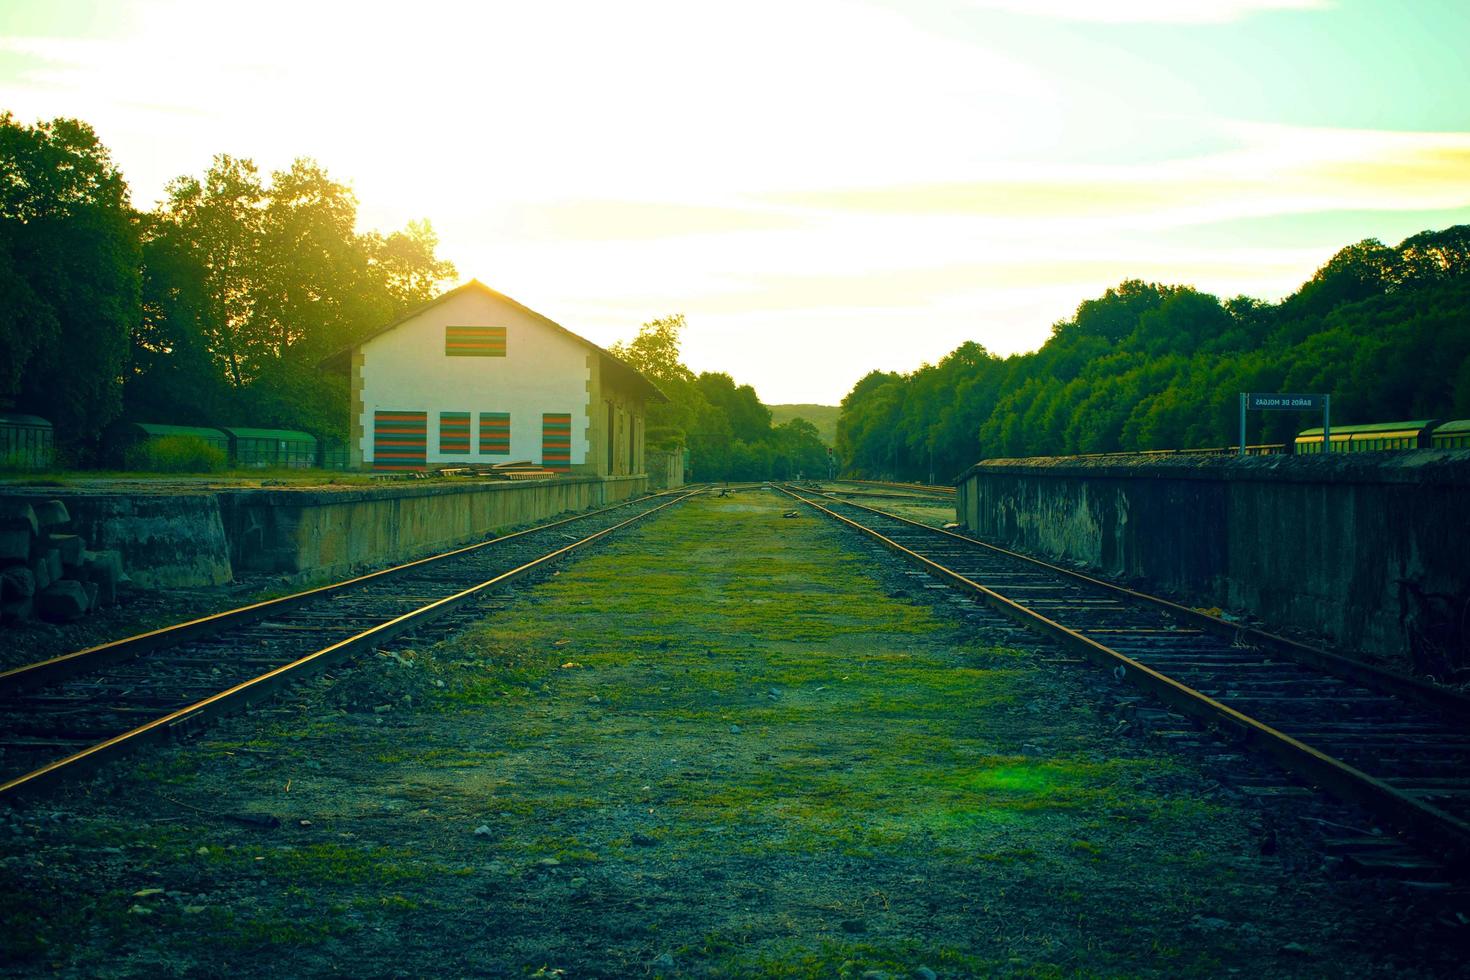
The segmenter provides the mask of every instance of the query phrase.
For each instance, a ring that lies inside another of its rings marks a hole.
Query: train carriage
[[[1430,448],[1431,432],[1442,423],[1439,419],[1336,426],[1331,427],[1329,452],[1335,453]],[[1317,427],[1304,430],[1296,437],[1294,448],[1296,454],[1319,454],[1323,452],[1323,428]]]
[[[230,457],[233,465],[240,468],[309,468],[318,464],[318,440],[309,433],[299,431],[229,426],[220,426],[221,430],[229,437]]]
[[[1470,449],[1470,420],[1456,420],[1442,424],[1433,430],[1430,441],[1432,449]]]
[[[54,461],[54,434],[52,424],[43,418],[19,413],[0,412],[0,468],[30,470],[42,470],[50,467]]]

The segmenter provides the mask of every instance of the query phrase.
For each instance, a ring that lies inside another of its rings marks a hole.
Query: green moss
[[[887,942],[848,942],[824,940],[814,944],[801,941],[785,941],[762,948],[750,944],[749,937],[736,933],[711,933],[701,941],[682,950],[684,957],[701,960],[711,976],[753,978],[795,978],[855,980],[870,971],[880,971],[896,977],[908,976],[915,966],[924,965],[937,972],[973,976],[990,975],[995,971],[991,962],[947,946],[928,946],[910,939]]]
[[[320,884],[358,884],[366,882],[389,884],[422,879],[437,869],[434,865],[417,861],[412,851],[400,848],[350,846],[331,842],[298,846],[277,846],[269,848],[210,848],[198,856],[203,863],[235,871],[254,868],[271,877],[292,882],[304,881]]]
[[[350,908],[360,910],[378,910],[398,913],[414,911],[418,910],[421,906],[419,902],[407,898],[399,894],[373,896],[366,898],[354,898],[350,904]]]
[[[218,941],[240,950],[249,950],[264,946],[279,948],[314,945],[330,938],[358,931],[359,925],[320,918],[304,918],[280,916],[262,916],[235,923],[231,928],[217,927],[213,930]]]

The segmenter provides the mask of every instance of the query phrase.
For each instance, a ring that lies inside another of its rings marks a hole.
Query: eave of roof
[[[113,424],[123,428],[131,427],[151,436],[194,436],[210,440],[227,441],[228,435],[216,427],[186,426],[170,424],[125,421]]]
[[[668,402],[667,396],[636,369],[611,353],[556,322],[475,279],[471,280],[406,313],[389,323],[366,334],[356,342],[322,359],[319,363],[321,367],[345,371],[350,363],[350,353],[374,338],[390,331],[444,302],[469,290],[477,291],[506,304],[558,331],[600,355],[611,366],[644,386],[653,400]]]
[[[305,443],[309,442],[314,444],[318,441],[315,436],[304,431],[247,427],[225,426],[218,426],[219,430],[235,438],[254,439],[268,439],[280,441]]]

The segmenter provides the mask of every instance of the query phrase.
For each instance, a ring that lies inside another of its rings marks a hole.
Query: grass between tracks
[[[16,844],[5,844],[4,942],[18,962],[79,972],[275,973],[283,944],[295,973],[517,975],[906,976],[924,966],[942,975],[1212,975],[1228,965],[1270,971],[1293,942],[1294,969],[1362,968],[1340,911],[1282,873],[1241,857],[1256,847],[1249,816],[1212,801],[1212,783],[1188,765],[1109,735],[1105,674],[1060,677],[1034,654],[976,634],[909,580],[878,571],[829,524],[781,517],[785,504],[767,494],[697,500],[572,564],[478,627],[429,649],[401,649],[311,692],[279,720],[236,719],[197,744],[148,757],[146,776],[97,787],[51,823],[12,821]],[[213,815],[268,812],[284,819],[272,832]]]

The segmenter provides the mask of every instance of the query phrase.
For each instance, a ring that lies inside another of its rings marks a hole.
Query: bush
[[[145,441],[130,448],[126,455],[127,469],[173,473],[204,473],[221,471],[227,466],[226,452],[196,436],[166,436]]]

